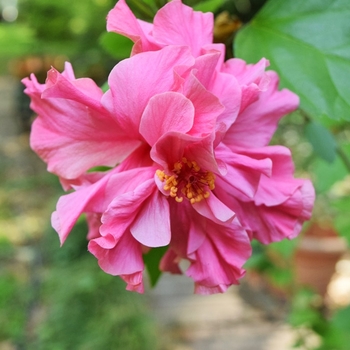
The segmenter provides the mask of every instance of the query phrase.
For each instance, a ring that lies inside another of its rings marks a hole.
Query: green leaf
[[[320,124],[316,122],[309,122],[305,128],[305,134],[308,140],[313,147],[315,153],[320,157],[330,163],[331,163],[335,160],[336,156],[337,145],[335,140],[332,134],[325,128]]]
[[[26,26],[19,24],[4,24],[0,22],[0,42],[1,52],[0,56],[8,58],[13,58],[24,54],[25,50],[29,51],[34,42],[34,31]]]
[[[198,11],[207,12],[215,12],[219,7],[223,5],[223,3],[227,0],[207,0],[200,2],[200,3],[193,6],[194,10]]]
[[[339,157],[336,157],[331,166],[328,163],[321,159],[318,159],[313,162],[311,170],[314,176],[313,182],[317,193],[324,193],[328,191],[332,187],[334,183],[343,179],[348,173],[347,169],[345,168],[344,164]]]
[[[350,327],[350,306],[347,306],[346,308],[338,310],[337,311],[333,316],[332,319],[332,324],[339,329],[340,329],[348,333],[348,338],[350,342],[350,335],[348,331],[349,331]]]
[[[298,242],[296,239],[291,240],[287,239],[283,239],[283,240],[278,242],[274,242],[270,244],[268,249],[274,251],[278,253],[286,259],[290,259],[294,253]]]
[[[106,166],[97,166],[95,167],[94,167],[88,170],[88,172],[105,172],[113,168]],[[102,87],[102,89],[104,92],[108,90],[108,85],[106,85],[106,82]],[[107,90],[104,90],[105,89]]]
[[[341,198],[333,202],[332,205],[333,211],[335,208],[336,214],[334,221],[337,232],[343,237],[347,240],[349,247],[350,245],[350,218],[349,214],[350,202],[350,197],[346,196],[343,198]]]
[[[348,306],[343,309],[336,310],[329,321],[330,326],[328,331],[323,336],[323,345],[325,346],[320,349],[328,350],[327,349],[341,350],[345,350],[349,349],[350,335],[349,331],[350,323],[350,307]]]
[[[350,120],[350,85],[348,81],[350,74],[350,42],[349,38],[350,28],[350,2],[346,0],[283,0],[269,0],[253,20],[238,33],[235,44],[235,54],[249,62],[255,63],[262,57],[268,58],[271,63],[271,68],[279,73],[282,85],[294,91],[300,96],[302,108],[310,115],[314,117],[320,117],[323,113],[334,119],[345,119]]]
[[[148,6],[152,7],[156,7],[156,1],[154,0],[141,0],[141,2],[143,2],[147,4]]]
[[[144,255],[144,262],[147,268],[147,269],[150,279],[151,286],[154,287],[162,273],[159,269],[159,264],[161,259],[168,248],[169,247],[160,247],[156,248],[152,248],[148,253]]]
[[[101,87],[102,91],[105,92],[109,90],[109,88],[108,81],[106,81]]]
[[[123,36],[116,33],[110,32],[106,32],[100,36],[100,45],[113,57],[119,60],[125,59],[130,56],[131,51],[133,44],[131,40]]]
[[[128,4],[135,15],[136,13],[136,17],[145,20],[152,20],[157,10],[157,6],[156,5],[153,1],[146,0],[128,0]]]

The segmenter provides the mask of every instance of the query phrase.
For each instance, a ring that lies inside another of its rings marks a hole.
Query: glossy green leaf
[[[100,45],[113,57],[118,60],[121,60],[130,56],[131,51],[133,44],[131,40],[123,36],[116,33],[110,32],[106,32],[100,36]]]
[[[348,306],[343,309],[337,310],[335,314],[333,316],[331,321],[334,326],[342,330],[347,331],[348,335],[348,339],[350,342],[350,335],[348,331],[349,331],[350,327],[350,306]]]
[[[323,346],[317,349],[323,350],[327,350],[331,349],[338,350],[349,350],[350,336],[349,330],[350,324],[350,306],[344,307],[346,308],[336,310],[329,321],[329,325],[328,330],[325,334],[322,334],[323,338]]]
[[[207,1],[202,1],[199,3],[193,6],[193,7],[196,11],[209,12],[214,12],[226,1],[224,0],[205,0]]]
[[[148,273],[150,278],[150,283],[152,287],[155,286],[162,272],[159,269],[159,264],[161,259],[168,248],[169,247],[160,247],[158,248],[152,248],[148,253],[144,255],[144,262],[147,268]]]
[[[154,1],[148,0],[128,0],[128,3],[133,12],[137,15],[138,18],[146,20],[152,20],[157,10],[157,7]]]
[[[12,24],[6,24],[0,23],[0,45],[1,49],[0,53],[0,57],[13,58],[17,56],[23,55],[24,50],[29,50],[33,46],[34,40],[34,31],[26,26],[19,24],[14,25]]]
[[[325,128],[320,124],[316,122],[311,122],[306,125],[305,130],[305,134],[308,140],[312,145],[316,154],[323,159],[330,163],[334,161],[336,157],[336,153],[337,145],[335,140],[332,134]]]
[[[332,187],[334,183],[343,179],[348,173],[348,172],[342,161],[338,156],[331,164],[331,165],[320,158],[314,161],[311,168],[313,175],[313,183],[315,187],[317,193],[324,193],[328,191]]]
[[[336,214],[334,222],[336,228],[340,235],[346,239],[348,243],[349,247],[350,245],[350,218],[349,214],[350,202],[350,197],[346,196],[345,197],[337,200],[332,203],[332,207]]]
[[[101,87],[102,91],[105,92],[109,90],[109,88],[108,81],[106,81]]]
[[[311,116],[318,117],[325,114],[333,119],[343,119],[350,120],[350,86],[349,82],[350,70],[350,1],[346,0],[269,0],[253,20],[240,31],[236,38],[234,51],[237,57],[241,57],[251,63],[255,63],[262,57],[269,58],[272,69],[277,71],[281,78],[281,84],[295,92],[300,96],[302,108]]]

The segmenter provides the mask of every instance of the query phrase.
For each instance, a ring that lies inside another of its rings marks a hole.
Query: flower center
[[[164,190],[169,191],[169,195],[174,198],[178,202],[182,202],[185,196],[192,204],[199,202],[205,198],[208,198],[210,194],[209,190],[213,190],[215,187],[215,177],[213,173],[208,171],[202,171],[201,169],[195,161],[190,161],[183,157],[181,161],[175,162],[172,175],[168,175],[163,171],[157,169],[156,174],[163,183],[164,181]]]

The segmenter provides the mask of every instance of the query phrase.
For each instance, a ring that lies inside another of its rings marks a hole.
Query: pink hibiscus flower
[[[175,0],[159,11],[153,25],[136,20],[124,2],[120,0],[108,18],[108,25],[135,40],[134,55],[115,66],[108,79],[109,89],[105,94],[89,79],[76,79],[69,63],[62,74],[51,68],[45,85],[39,84],[33,75],[23,80],[33,109],[38,115],[32,127],[31,146],[48,165],[48,170],[58,175],[64,188],[73,192],[61,197],[51,220],[63,244],[77,219],[83,213],[87,213],[89,225],[89,251],[94,254],[103,270],[124,279],[129,290],[143,292],[143,254],[156,247],[169,246],[159,266],[164,271],[180,273],[179,261],[186,259],[191,264],[185,273],[195,281],[195,293],[207,294],[222,292],[244,275],[243,264],[251,255],[250,239],[255,238],[265,243],[293,237],[300,231],[301,223],[311,216],[314,193],[309,180],[294,179],[292,161],[288,150],[280,146],[267,146],[280,118],[298,107],[298,97],[286,90],[278,91],[278,76],[272,72],[264,73],[268,61],[264,60],[255,65],[246,65],[242,60],[230,60],[224,64],[222,47],[211,44],[212,16],[195,12]],[[194,26],[203,29],[203,36],[188,36]],[[88,171],[98,166],[111,167],[107,172]],[[169,9],[174,10],[171,21]]]

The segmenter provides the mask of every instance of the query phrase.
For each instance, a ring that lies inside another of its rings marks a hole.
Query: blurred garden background
[[[296,39],[284,50],[275,49],[273,37],[265,36],[262,23],[269,27],[268,17],[278,23],[278,11],[273,0],[187,0],[182,1],[198,10],[215,12],[215,41],[225,43],[228,49],[228,57],[241,57],[252,63],[263,55],[271,59],[272,67],[282,75],[282,87],[287,87],[302,96],[302,109],[283,119],[273,142],[291,148],[298,176],[313,179],[317,194],[316,206],[312,220],[305,227],[300,237],[265,246],[255,243],[253,256],[247,263],[247,274],[240,287],[230,289],[228,294],[208,297],[192,296],[191,284],[175,278],[171,282],[163,275],[154,291],[149,288],[144,295],[126,292],[124,284],[119,278],[107,275],[100,270],[94,257],[86,251],[86,224],[84,218],[80,220],[64,246],[60,248],[57,235],[50,225],[50,217],[58,198],[63,192],[56,177],[46,172],[45,166],[29,148],[29,131],[33,116],[20,80],[33,72],[42,83],[51,65],[61,71],[65,61],[71,61],[78,77],[89,76],[102,86],[113,66],[122,59],[129,56],[132,42],[113,33],[105,33],[106,15],[115,4],[115,0],[58,1],[40,0],[0,0],[0,296],[0,350],[27,349],[166,349],[173,350],[204,349],[277,350],[292,349],[293,344],[299,349],[347,350],[350,339],[350,262],[348,247],[350,240],[350,97],[343,97],[350,89],[350,30],[342,18],[332,17],[322,5],[301,27],[290,9],[290,22],[283,22],[284,27],[296,32],[294,38],[311,42],[326,57],[330,38],[326,33],[338,33],[337,57],[329,66],[329,77],[325,77],[321,59],[310,62],[307,55],[298,50]],[[167,0],[129,0],[128,3],[139,18],[151,21],[158,8],[165,4]],[[294,82],[284,70],[284,62],[290,62],[293,76],[303,70],[304,78]],[[350,16],[349,4],[339,0],[337,17],[341,11]],[[319,113],[319,105],[324,105],[325,113]],[[292,62],[293,54],[301,59]],[[254,30],[259,32],[254,43]],[[314,65],[313,73],[307,69]]]

